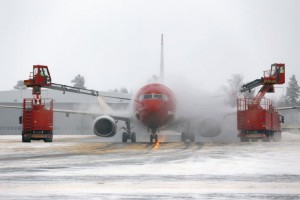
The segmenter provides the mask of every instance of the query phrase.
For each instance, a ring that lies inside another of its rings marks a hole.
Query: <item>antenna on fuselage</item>
[[[161,50],[160,65],[160,82],[163,83],[164,83],[164,60],[163,45],[163,32],[161,35]]]

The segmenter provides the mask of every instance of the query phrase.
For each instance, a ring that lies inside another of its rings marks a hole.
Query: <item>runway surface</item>
[[[276,143],[268,143],[210,142],[190,144],[180,143],[162,143],[158,145],[151,145],[147,143],[129,144],[106,142],[95,136],[54,136],[54,143],[45,143],[41,141],[34,141],[30,143],[20,143],[20,136],[0,136],[0,199],[45,199],[89,199],[223,199],[300,199],[300,135],[284,133],[282,142]]]

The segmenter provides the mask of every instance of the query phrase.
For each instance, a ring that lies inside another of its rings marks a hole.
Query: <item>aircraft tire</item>
[[[128,133],[124,132],[122,134],[122,142],[126,143],[127,141],[127,134]]]
[[[150,138],[150,143],[153,144],[153,135],[151,133]]]
[[[131,142],[134,143],[136,142],[136,134],[137,133],[133,132],[131,134]]]
[[[190,143],[191,142],[195,142],[195,134],[194,133],[190,133],[189,136]]]
[[[187,137],[186,133],[182,132],[181,135],[181,142],[186,142]]]

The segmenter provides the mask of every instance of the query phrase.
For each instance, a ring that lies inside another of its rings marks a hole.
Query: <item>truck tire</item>
[[[242,138],[241,136],[240,141],[243,142],[249,142],[249,139],[247,138]]]
[[[25,143],[30,143],[31,141],[31,140],[26,138],[22,138],[22,142]]]
[[[47,138],[49,139],[44,139],[44,142],[52,142],[52,138]]]
[[[263,142],[270,142],[271,141],[270,137],[265,137],[267,138],[263,138],[262,141]]]

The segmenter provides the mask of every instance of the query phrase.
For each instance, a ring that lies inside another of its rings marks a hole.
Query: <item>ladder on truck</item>
[[[31,130],[32,128],[32,99],[26,99],[25,97],[23,104],[23,109],[24,107],[23,114],[23,130]]]

